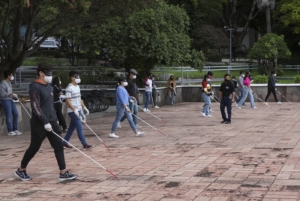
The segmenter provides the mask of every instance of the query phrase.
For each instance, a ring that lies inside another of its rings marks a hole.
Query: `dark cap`
[[[129,72],[130,73],[137,75],[138,74],[136,70],[134,69],[130,69]]]

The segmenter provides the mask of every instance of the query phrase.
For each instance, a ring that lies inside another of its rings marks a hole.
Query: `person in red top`
[[[251,108],[256,109],[257,107],[256,108],[255,104],[251,88],[250,87],[251,84],[250,75],[251,77],[250,72],[246,72],[243,83],[244,87],[243,90],[242,97],[238,103],[236,105],[237,108],[241,109],[242,104],[244,103],[248,95],[249,100],[250,98]]]
[[[211,102],[210,99],[210,95],[212,95],[211,88],[211,86],[208,80],[209,78],[210,77],[206,74],[204,77],[203,81],[202,82],[202,97],[205,103],[204,107],[201,112],[201,114],[205,117],[212,117],[209,113]]]

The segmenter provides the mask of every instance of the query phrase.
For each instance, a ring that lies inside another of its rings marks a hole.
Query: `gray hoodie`
[[[0,84],[0,99],[3,100],[13,100],[11,96],[9,95],[12,94],[12,86],[10,80],[8,83],[4,78]]]

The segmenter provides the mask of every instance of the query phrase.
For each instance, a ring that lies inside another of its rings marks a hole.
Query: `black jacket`
[[[275,81],[276,83],[274,76],[270,76],[268,82],[268,88],[275,89]]]
[[[53,87],[53,90],[54,102],[60,101],[59,96],[60,98],[60,94],[62,91],[63,90],[55,85],[51,86]]]
[[[53,89],[51,85],[49,84],[44,84],[38,82],[38,81],[34,81],[36,82],[31,83],[29,93],[31,102],[32,114],[32,120],[42,123],[44,125],[48,123],[53,121],[57,121],[56,111],[54,108],[53,93]]]
[[[138,88],[135,82],[128,77],[127,79],[128,85],[125,87],[129,95],[134,97],[137,98],[137,93],[139,93]]]

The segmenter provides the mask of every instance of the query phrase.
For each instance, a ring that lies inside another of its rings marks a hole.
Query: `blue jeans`
[[[123,114],[126,115],[126,119],[127,118],[130,125],[133,131],[136,132],[136,127],[134,123],[132,118],[132,114],[128,112],[127,111],[124,106],[125,105],[119,104],[116,105],[117,110],[117,114],[115,119],[112,125],[111,132],[114,133],[116,129],[118,122],[120,122],[121,118],[122,118]]]
[[[220,109],[223,120],[226,121],[231,122],[232,104],[232,99],[231,99],[228,97],[222,97],[220,105]],[[227,107],[228,118],[226,118],[225,107]]]
[[[251,106],[253,109],[255,106],[254,99],[249,87],[248,86],[244,86],[243,91],[243,95],[241,99],[237,104],[240,108],[241,106],[245,101],[247,97],[247,95],[250,100]]]
[[[170,98],[169,96],[171,104],[173,105],[174,103],[174,91],[172,88],[170,91]]]
[[[204,109],[203,107],[202,113],[205,113],[206,116],[209,115],[209,110],[211,102],[210,101],[210,96],[209,96],[204,92],[202,92],[202,97],[205,102]]]
[[[8,132],[10,132],[18,130],[18,112],[15,103],[14,104],[13,100],[1,100],[1,103],[5,112],[6,116],[6,124]],[[13,116],[13,123],[12,125],[11,119]]]
[[[74,112],[67,113],[71,119],[70,125],[67,132],[65,138],[63,138],[67,141],[69,141],[75,129],[76,129],[78,136],[81,142],[84,147],[87,146],[87,145],[83,132],[81,119],[80,118],[76,116]],[[80,112],[79,110],[80,115],[83,115],[81,110]],[[62,143],[67,144],[65,141]]]
[[[147,108],[148,109],[150,101],[152,94],[152,92],[150,91],[145,91],[145,95],[146,97],[145,101],[144,108]]]
[[[136,117],[138,114],[138,110],[137,101],[135,100],[132,104],[130,101],[129,106],[129,107],[133,115],[132,116],[134,124],[137,125],[137,117]],[[126,114],[124,114],[120,121],[121,122],[123,122],[126,118]]]
[[[239,92],[239,94],[240,94],[238,99],[236,101],[237,104],[242,98],[243,96],[243,88],[241,89],[242,88],[238,88]]]

